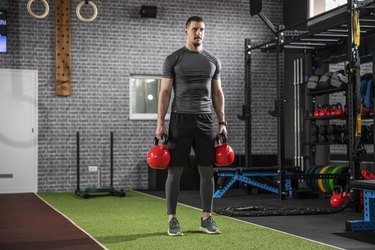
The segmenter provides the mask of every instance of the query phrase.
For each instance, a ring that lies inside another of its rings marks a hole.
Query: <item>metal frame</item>
[[[251,141],[251,100],[252,102],[251,95],[251,55],[252,51],[251,50],[252,46],[251,41],[250,39],[246,39],[245,42],[245,104],[243,107],[243,117],[245,120],[245,160],[246,166],[252,166],[252,152],[251,143],[247,143]]]
[[[213,198],[221,198],[230,188],[236,181],[239,181],[255,187],[263,189],[270,192],[278,194],[279,193],[279,189],[263,183],[254,180],[250,177],[271,177],[278,176],[278,172],[274,171],[273,172],[267,171],[238,171],[235,170],[231,171],[218,172],[217,177],[232,177],[228,183],[222,188],[217,190],[214,194]],[[289,196],[293,195],[292,194],[291,190],[292,192],[291,179],[286,180],[284,190],[288,191]]]
[[[346,231],[352,231],[356,232],[361,231],[374,231],[375,229],[375,181],[369,180],[363,181],[356,181],[351,183],[353,188],[357,190],[363,190],[363,204],[364,216],[364,220],[360,220],[348,221],[346,223]]]
[[[98,194],[99,193],[104,193],[107,195],[113,195],[121,197],[124,197],[126,194],[124,190],[122,189],[115,189],[113,186],[113,132],[110,133],[110,186],[108,187],[101,187],[100,182],[101,181],[98,181],[99,186],[97,187],[88,187],[83,190],[81,190],[80,183],[80,136],[78,131],[76,134],[76,154],[77,159],[76,166],[76,184],[75,194],[80,197],[86,199],[94,196]],[[101,178],[100,174],[100,170],[98,170],[98,176],[99,180]]]
[[[371,0],[364,1],[358,6],[358,0],[348,0],[348,4],[299,23],[289,28],[278,26],[278,32],[274,32],[276,39],[257,45],[251,45],[249,38],[245,40],[245,90],[250,89],[251,83],[251,50],[259,49],[263,52],[268,52],[272,51],[276,52],[277,68],[277,114],[278,119],[277,123],[278,139],[278,161],[279,193],[280,199],[286,199],[285,181],[285,144],[284,95],[284,56],[285,52],[294,52],[306,54],[310,53],[312,54],[335,47],[347,44],[347,48],[346,57],[350,63],[347,72],[350,78],[347,91],[347,101],[349,114],[347,122],[349,133],[348,147],[349,151],[350,179],[355,181],[359,177],[360,147],[360,134],[356,133],[356,121],[357,115],[360,111],[360,103],[357,102],[359,93],[359,60],[358,47],[353,42],[353,36],[352,32],[354,11],[360,7],[361,36],[364,37],[375,32],[375,16],[370,14],[375,11],[375,1]],[[243,110],[246,126],[246,134],[250,133],[251,129],[251,96],[246,94],[246,104]],[[246,166],[251,167],[251,149],[246,151]],[[251,137],[247,135],[245,136],[247,148],[251,143]],[[307,30],[299,30],[303,25],[307,25]]]
[[[347,221],[346,224],[346,231],[356,231],[354,232],[363,231],[374,231],[375,229],[375,190],[365,190],[367,189],[363,190],[364,194],[364,220]]]

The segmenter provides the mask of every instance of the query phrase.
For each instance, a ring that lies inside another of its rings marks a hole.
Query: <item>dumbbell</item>
[[[327,135],[328,141],[332,143],[335,142],[339,142],[340,136],[340,130],[338,130],[338,125],[332,124],[328,125],[327,126]]]
[[[361,142],[363,143],[367,143],[368,141],[368,130],[369,130],[367,126],[366,125],[362,125],[361,128]]]
[[[310,131],[310,143],[315,143],[319,142],[319,126],[311,126]]]
[[[340,127],[339,138],[339,142],[345,144],[346,144],[348,137],[347,139],[348,132],[347,125],[345,124],[341,126]]]
[[[319,128],[319,141],[322,142],[328,142],[327,133],[327,125],[320,125]]]
[[[369,133],[367,137],[368,138],[368,142],[371,144],[375,143],[374,142],[374,136],[373,132],[374,130],[374,126],[373,124],[369,126],[368,133]]]

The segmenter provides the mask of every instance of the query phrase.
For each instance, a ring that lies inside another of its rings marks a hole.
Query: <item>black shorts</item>
[[[193,147],[198,165],[204,166],[213,165],[215,160],[215,140],[216,132],[214,129],[214,121],[211,114],[192,114],[172,113],[169,124],[168,147],[171,154],[171,166],[185,166],[189,162],[191,147]]]

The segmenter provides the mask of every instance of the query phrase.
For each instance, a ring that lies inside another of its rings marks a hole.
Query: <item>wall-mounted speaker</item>
[[[155,6],[141,6],[140,13],[141,17],[144,18],[156,18],[157,14],[157,7]]]

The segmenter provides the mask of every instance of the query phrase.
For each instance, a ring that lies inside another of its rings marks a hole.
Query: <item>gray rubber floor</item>
[[[355,213],[352,209],[348,208],[343,211],[333,214],[313,215],[309,215],[254,217],[236,217],[236,218],[253,223],[296,235],[345,249],[375,249],[375,232],[345,232],[345,224],[347,220],[363,220],[363,213]],[[239,189],[231,189],[226,192],[222,198],[214,200],[214,209],[231,207],[252,206],[289,207],[322,208],[330,208],[329,202],[329,198],[307,199],[295,199],[279,200],[278,195],[270,193],[248,194],[243,190]],[[181,203],[200,208],[201,204],[199,190],[180,191],[179,202]],[[143,192],[160,197],[165,197],[164,191],[143,191]]]

